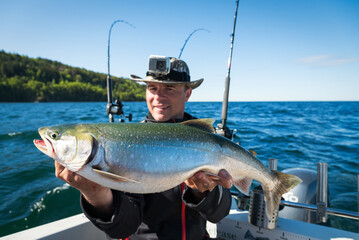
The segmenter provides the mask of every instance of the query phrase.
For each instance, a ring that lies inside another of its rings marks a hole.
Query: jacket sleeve
[[[231,207],[231,202],[232,198],[231,197],[230,190],[222,187],[223,186],[217,186],[210,192],[206,196],[206,197],[199,202],[195,200],[195,199],[190,188],[186,187],[185,191],[183,192],[182,199],[187,206],[197,211],[207,220],[214,223],[218,222],[226,216],[228,215]]]
[[[81,207],[84,213],[89,220],[97,227],[101,230],[105,232],[109,237],[114,238],[126,238],[135,233],[139,225],[141,224],[143,216],[143,196],[138,194],[126,194],[120,191],[112,190],[113,196],[113,200],[114,204],[112,217],[109,219],[104,219],[103,216],[95,215],[92,207],[81,195]]]

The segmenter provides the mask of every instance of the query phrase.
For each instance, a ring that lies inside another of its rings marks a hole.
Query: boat
[[[261,189],[252,189],[250,197],[244,195],[237,191],[231,191],[232,197],[232,205],[229,215],[216,224],[207,221],[207,231],[211,238],[221,240],[246,239],[244,240],[276,240],[280,239],[287,240],[315,240],[319,239],[348,240],[359,240],[359,233],[342,230],[325,225],[328,220],[328,215],[334,215],[352,219],[359,222],[359,213],[344,210],[328,208],[328,199],[326,182],[327,178],[327,164],[318,163],[317,172],[308,169],[298,168],[287,169],[283,171],[301,177],[303,182],[284,195],[284,200],[281,201],[281,207],[276,211],[271,219],[266,216],[264,208],[265,205]],[[102,230],[97,229],[82,213],[73,216],[15,233],[0,238],[0,240],[37,239],[47,240],[78,239],[94,240],[109,239]],[[270,168],[275,169],[278,162],[274,159],[270,161]]]
[[[238,196],[238,192],[232,192],[232,205],[229,215],[216,224],[207,222],[207,230],[211,238],[221,240],[245,239],[246,240],[276,240],[280,239],[297,240],[315,240],[319,239],[348,240],[359,240],[359,233],[350,232],[338,229],[332,227],[315,224],[311,222],[311,218],[307,218],[306,221],[296,220],[300,214],[292,215],[292,219],[282,217],[279,210],[279,217],[275,217],[273,229],[273,221],[262,218],[264,211],[257,216],[253,216],[254,212],[259,208],[264,210],[263,206],[256,206],[252,205],[249,210],[242,210],[237,207],[243,208],[243,204],[246,200],[242,201]],[[103,232],[98,229],[86,218],[84,214],[78,214],[73,216],[19,232],[2,237],[0,240],[7,240],[30,239],[53,240],[67,239],[106,240],[110,239]],[[304,212],[306,216],[309,216],[311,211],[315,211],[322,220],[326,219],[326,213],[359,220],[359,215],[358,213],[323,207],[319,207],[322,203],[315,205],[285,201],[281,201],[285,208],[294,208]],[[293,200],[296,192],[303,192],[303,185],[299,185],[286,194]],[[253,203],[255,198],[260,197],[260,191],[252,191],[250,202]],[[304,175],[308,174],[308,170],[304,169],[289,169],[289,171],[305,174]],[[325,174],[319,176],[325,180]],[[324,215],[317,213],[324,210]]]
[[[348,218],[358,222],[359,229],[359,213],[343,210],[330,208],[328,200],[327,173],[328,164],[318,163],[317,172],[309,169],[297,168],[287,169],[283,171],[300,177],[303,182],[284,195],[279,208],[270,219],[266,216],[264,208],[265,204],[261,189],[256,188],[251,191],[251,196],[246,196],[237,191],[232,190],[232,205],[229,215],[216,224],[207,221],[207,230],[211,238],[221,240],[243,239],[248,240],[315,240],[319,239],[352,240],[359,240],[359,233],[342,230],[332,227],[328,223],[328,215],[333,215]],[[102,230],[97,229],[82,213],[76,215],[39,226],[5,236],[0,238],[0,240],[27,239],[58,240],[67,239],[105,240],[109,239]],[[228,100],[230,76],[230,69],[238,5],[237,1],[231,44],[228,73],[226,78],[222,113],[222,121],[217,127],[217,133],[233,139],[235,134],[235,130],[230,131],[226,125],[228,106]],[[108,96],[107,112],[110,122],[114,121],[113,114],[121,115],[131,121],[132,115],[124,116],[121,102],[117,100],[113,104],[112,97],[110,71],[108,70],[107,84]],[[272,170],[277,170],[277,159],[271,159],[268,166]],[[111,30],[114,24],[121,21],[117,20],[111,26],[109,34],[108,57],[108,68]],[[359,174],[358,176],[358,203],[359,207]],[[125,119],[120,119],[121,123]]]

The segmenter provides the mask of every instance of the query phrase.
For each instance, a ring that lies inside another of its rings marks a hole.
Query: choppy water
[[[250,103],[229,103],[228,127],[237,129],[237,139],[244,148],[256,150],[258,157],[267,166],[269,158],[278,158],[278,170],[295,167],[301,167],[316,170],[318,161],[328,163],[330,200],[331,207],[353,211],[357,211],[357,176],[359,172],[359,102],[254,102]],[[42,126],[66,123],[77,123],[108,122],[108,118],[105,112],[106,103],[0,103],[0,110],[0,232],[0,236],[5,235],[76,214],[81,212],[79,205],[79,193],[74,189],[66,185],[55,177],[53,161],[35,148],[31,140],[39,137],[37,129]],[[219,121],[221,117],[221,103],[213,102],[189,102],[186,110],[199,118],[211,117]],[[124,103],[125,114],[133,113],[134,122],[142,120],[147,112],[146,103]],[[344,219],[336,217],[332,219],[331,224],[335,227],[351,231],[358,232],[358,221]]]

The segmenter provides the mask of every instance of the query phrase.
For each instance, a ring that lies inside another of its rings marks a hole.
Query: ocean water
[[[328,163],[328,178],[331,207],[353,211],[357,211],[357,176],[359,172],[359,102],[229,102],[228,125],[231,129],[237,129],[236,141],[240,142],[243,147],[255,150],[260,160],[267,166],[269,157],[278,159],[278,170],[296,167],[306,168],[316,170],[318,162]],[[53,160],[41,153],[33,144],[33,139],[39,138],[37,131],[38,127],[68,123],[79,123],[108,122],[108,117],[105,112],[106,103],[0,103],[0,236],[5,235],[67,217],[81,212],[79,204],[79,192],[60,181],[55,177]],[[221,102],[190,102],[185,110],[199,118],[211,117],[220,122],[221,116]],[[130,102],[124,104],[124,110],[126,114],[133,113],[133,123],[142,120],[147,112],[146,103]],[[332,226],[341,229],[358,232],[358,221],[335,217],[330,217]]]

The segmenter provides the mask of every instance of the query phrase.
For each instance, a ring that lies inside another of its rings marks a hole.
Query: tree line
[[[72,67],[59,62],[41,58],[31,58],[17,54],[7,53],[1,49],[0,54],[0,102],[48,102],[71,101],[107,101],[107,88],[106,83],[107,75],[87,70],[82,68]],[[113,84],[113,97],[118,98],[122,101],[145,101],[145,86],[126,79],[112,76]]]

